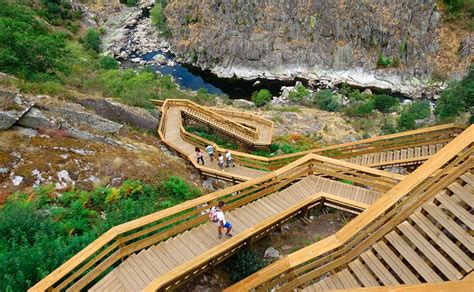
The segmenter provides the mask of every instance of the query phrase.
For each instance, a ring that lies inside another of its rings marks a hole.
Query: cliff
[[[369,1],[351,0],[215,0],[204,1],[170,0],[166,8],[167,23],[172,33],[171,45],[175,53],[183,60],[212,71],[223,77],[264,78],[292,78],[296,76],[310,79],[329,80],[333,82],[345,81],[355,85],[389,88],[412,96],[421,95],[425,82],[432,74],[450,77],[463,71],[469,63],[473,54],[457,54],[468,33],[450,34],[443,25],[435,0],[402,0],[398,1],[378,0]]]

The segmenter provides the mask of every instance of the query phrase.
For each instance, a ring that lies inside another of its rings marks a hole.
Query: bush
[[[180,178],[175,176],[171,176],[165,184],[164,188],[168,195],[169,196],[179,202],[191,199],[199,195],[199,190],[188,185],[184,180]]]
[[[471,65],[468,73],[460,82],[454,81],[449,84],[445,91],[442,92],[441,97],[438,101],[435,110],[435,114],[440,122],[445,122],[452,121],[462,113],[467,111],[474,106],[474,65]]]
[[[193,188],[178,178],[171,178],[162,185],[149,185],[136,181],[126,180],[120,188],[98,188],[90,192],[75,190],[65,192],[58,196],[53,194],[53,188],[43,187],[35,189],[35,194],[30,196],[23,194],[13,194],[9,196],[6,203],[0,209],[0,291],[25,291],[79,251],[107,230],[114,226],[160,210],[164,206],[169,207],[179,202],[184,198],[190,198],[198,193]],[[165,189],[172,190],[168,193]]]
[[[380,111],[380,112],[387,113],[391,111],[394,107],[400,104],[399,99],[385,94],[380,94],[382,95],[376,95],[374,98],[374,108]]]
[[[391,122],[387,120],[384,120],[381,129],[381,135],[386,135],[396,133],[397,131],[394,124]]]
[[[401,131],[405,131],[412,130],[416,128],[416,116],[413,112],[409,111],[405,111],[401,113],[401,114],[398,121],[398,130]]]
[[[38,21],[37,17],[30,8],[6,2],[2,2],[0,12],[0,71],[13,74],[25,78],[32,78],[37,73],[46,73],[51,74],[58,70],[62,69],[60,58],[65,54],[66,39],[64,34],[50,32],[43,22]]]
[[[87,48],[92,50],[98,53],[99,52],[101,51],[101,41],[99,32],[93,29],[88,29],[83,39],[83,42],[86,47]]]
[[[119,68],[119,65],[117,61],[113,58],[109,56],[103,56],[100,60],[100,64],[102,68],[106,70],[117,69]]]
[[[230,279],[233,283],[237,282],[254,273],[264,267],[263,260],[259,257],[255,251],[248,249],[243,249],[229,259],[227,266],[230,274]]]
[[[256,106],[262,106],[266,104],[271,101],[272,97],[272,95],[270,91],[266,89],[262,89],[262,90],[254,92],[251,97],[251,101],[255,103]]]
[[[368,101],[354,105],[350,107],[346,110],[346,114],[349,116],[354,117],[368,117],[373,112],[374,108],[374,103],[372,100],[368,100]]]
[[[385,56],[381,51],[378,55],[377,62],[377,67],[382,68],[386,68],[391,66],[393,61],[391,57],[389,56]]]
[[[309,95],[309,91],[302,85],[298,85],[295,89],[295,90],[289,92],[288,98],[293,102],[298,102],[302,100],[305,97]]]
[[[331,112],[335,112],[339,110],[341,106],[341,104],[338,98],[333,94],[331,90],[327,89],[325,89],[316,93],[314,103],[315,101],[316,106],[320,109]]]
[[[154,6],[150,11],[150,17],[153,25],[154,25],[160,29],[160,30],[165,36],[170,34],[170,32],[166,24],[166,19],[164,13],[164,9],[166,5],[166,1],[161,0],[163,1],[156,1],[155,5]]]
[[[425,119],[429,117],[431,113],[431,109],[430,104],[428,100],[422,100],[424,101],[419,101],[415,102],[409,106],[409,111],[414,115],[416,119]]]

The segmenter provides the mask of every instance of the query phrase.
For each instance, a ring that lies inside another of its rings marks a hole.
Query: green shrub
[[[435,114],[440,122],[445,122],[452,121],[463,113],[467,111],[474,106],[474,65],[471,65],[467,74],[460,82],[452,81],[442,93],[440,98],[437,103],[435,110]]]
[[[263,259],[257,255],[255,251],[248,249],[243,249],[229,259],[226,263],[227,269],[230,275],[230,279],[233,283],[237,282],[254,273],[264,267]]]
[[[290,101],[294,102],[298,102],[302,100],[303,98],[308,96],[309,95],[309,91],[303,85],[299,85],[292,91],[290,91],[288,97]]]
[[[382,124],[381,131],[381,135],[386,135],[396,133],[397,131],[394,124],[391,122],[387,120],[384,120]]]
[[[180,178],[172,175],[164,185],[164,188],[168,195],[169,196],[179,202],[187,200],[194,198],[199,195],[199,190],[188,185],[184,180]]]
[[[219,146],[226,149],[234,150],[238,149],[238,145],[235,142],[210,132],[209,131],[206,127],[202,126],[187,126],[189,127],[185,127],[186,131],[193,133],[203,138],[213,142],[217,144]]]
[[[416,119],[424,119],[429,117],[431,113],[431,109],[430,104],[428,100],[422,100],[424,101],[419,101],[412,103],[409,107],[409,111],[414,115]]]
[[[37,73],[46,73],[50,74],[62,69],[60,59],[65,53],[66,39],[64,34],[51,32],[38,18],[30,8],[6,2],[2,2],[0,12],[0,71],[13,74],[28,79],[32,77]]]
[[[258,91],[256,91],[254,92],[251,97],[251,101],[254,102],[257,107],[262,106],[266,104],[271,101],[272,97],[272,95],[270,91],[266,89],[262,89]]]
[[[168,36],[170,35],[170,32],[166,24],[166,19],[164,13],[164,9],[166,6],[166,1],[156,1],[155,5],[154,6],[150,11],[150,17],[153,25],[155,25],[160,30],[163,35]]]
[[[101,41],[99,32],[93,29],[88,29],[83,39],[83,42],[86,48],[90,49],[98,53],[99,52],[101,51]]]
[[[109,56],[103,56],[102,58],[101,56],[100,63],[101,67],[106,70],[114,69],[118,69],[119,67],[119,65],[117,61],[113,58]]]
[[[35,190],[34,195],[14,194],[9,196],[6,203],[0,209],[0,291],[25,291],[75,254],[81,250],[103,233],[114,226],[157,211],[165,207],[171,207],[186,198],[191,198],[198,194],[196,190],[178,178],[172,178],[160,185],[149,185],[137,181],[125,180],[120,188],[98,188],[90,192],[74,190],[55,195],[53,187],[40,187]]]
[[[316,93],[315,97],[314,102],[318,108],[327,111],[331,112],[335,112],[339,110],[341,106],[340,100],[333,94],[331,90],[327,89],[323,89]]]
[[[401,131],[405,131],[412,130],[416,128],[416,116],[413,112],[409,111],[403,111],[400,116],[398,120],[398,130]]]
[[[349,116],[354,117],[367,117],[373,113],[374,108],[374,104],[373,100],[367,100],[367,101],[363,103],[359,103],[350,107],[346,110],[346,114]]]
[[[399,99],[395,97],[390,96],[386,94],[383,94],[379,95],[375,95],[374,100],[374,108],[380,111],[380,112],[387,113],[391,111],[394,107],[400,104]]]
[[[378,55],[377,62],[377,67],[384,68],[390,67],[392,65],[393,59],[389,56],[385,56],[381,51]]]

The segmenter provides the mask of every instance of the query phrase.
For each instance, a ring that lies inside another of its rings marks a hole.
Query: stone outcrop
[[[160,114],[156,109],[151,112],[140,108],[136,108],[121,104],[110,99],[100,99],[88,98],[86,99],[79,99],[77,102],[87,108],[94,110],[98,114],[107,119],[116,121],[130,125],[134,127],[150,131],[155,132],[158,126]]]
[[[0,130],[8,129],[14,125],[25,113],[29,111],[32,106],[34,105],[34,101],[30,100],[26,100],[22,99],[18,93],[9,91],[0,91]]]
[[[441,16],[436,7],[436,0],[402,0],[398,1],[376,0],[372,1],[296,0],[195,1],[170,0],[166,8],[167,23],[172,33],[171,47],[181,61],[188,62],[212,71],[222,77],[237,77],[252,79],[257,77],[287,79],[298,76],[312,80],[330,80],[335,83],[344,82],[365,87],[389,88],[414,97],[419,96],[428,83],[428,77],[436,68],[436,56],[440,50],[438,30],[441,24]],[[384,68],[376,67],[379,54],[395,60],[395,65]],[[468,38],[460,49],[460,55],[468,58]]]

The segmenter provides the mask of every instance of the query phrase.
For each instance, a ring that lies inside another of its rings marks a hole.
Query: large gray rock
[[[252,102],[244,99],[237,99],[233,101],[233,105],[236,107],[245,108],[250,108],[255,107],[255,103]]]
[[[270,247],[266,249],[264,254],[264,258],[279,258],[280,254],[279,255],[278,249],[277,251],[274,247]]]
[[[300,77],[312,80],[330,79],[332,83],[344,82],[364,87],[389,88],[413,96],[418,88],[424,88],[429,85],[430,74],[437,68],[436,57],[441,49],[439,31],[441,22],[436,0],[362,1],[304,0],[287,0],[217,1],[208,1],[170,0],[165,12],[168,26],[171,32],[171,46],[178,59],[190,62],[204,69],[208,69],[222,77],[238,77],[247,79],[264,78],[292,79]],[[378,53],[400,58],[401,66],[386,68],[377,68]],[[468,55],[468,44],[460,52],[461,56]],[[193,21],[192,25],[185,21],[191,17]]]
[[[40,110],[34,107],[31,107],[28,112],[27,112],[18,120],[17,125],[29,128],[38,129],[46,129],[57,128],[60,126],[54,122],[56,121],[54,121],[48,117]]]
[[[158,111],[154,111],[150,112],[144,109],[129,106],[107,99],[100,99],[89,98],[85,99],[80,99],[76,101],[85,107],[93,110],[104,118],[128,124],[137,128],[155,132],[158,126],[160,115]]]
[[[49,111],[56,114],[71,123],[84,126],[89,127],[101,133],[115,133],[119,132],[123,125],[117,123],[101,117],[95,114],[92,114],[84,111],[80,111],[64,107],[53,107],[48,109]]]
[[[0,91],[0,130],[5,130],[11,127],[33,106],[34,102],[28,99],[23,98],[22,96],[14,92],[8,91]]]

